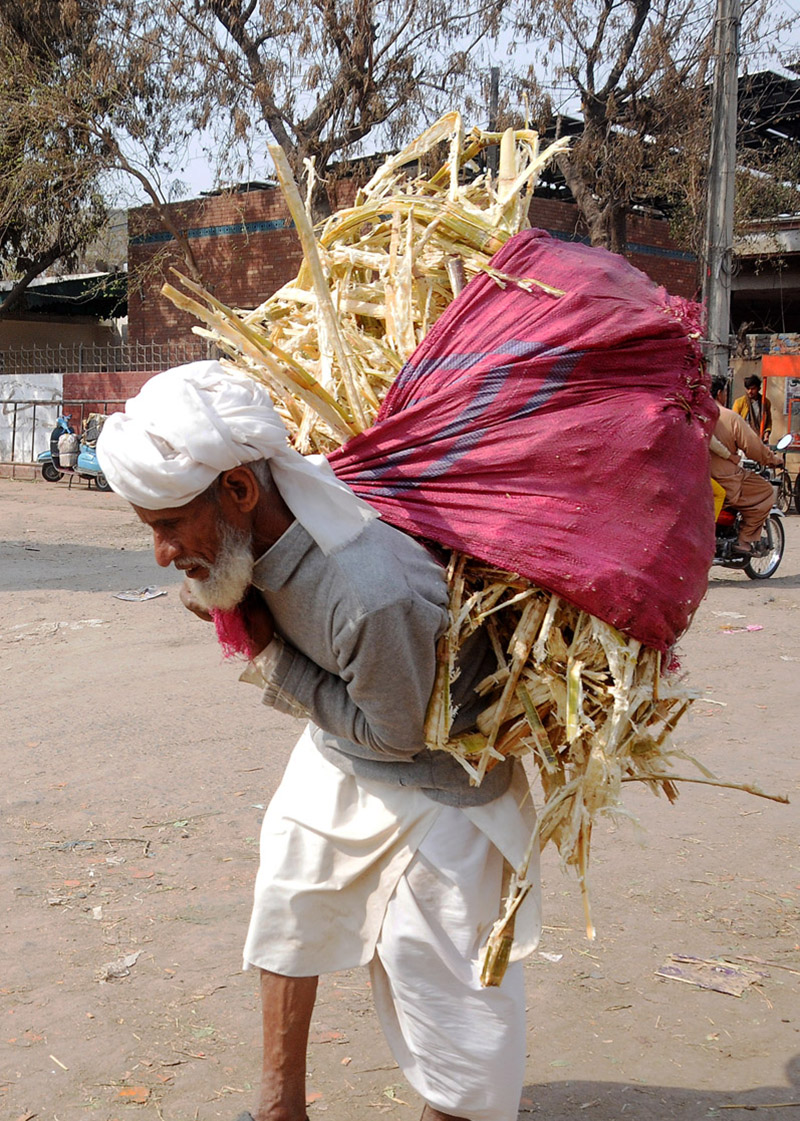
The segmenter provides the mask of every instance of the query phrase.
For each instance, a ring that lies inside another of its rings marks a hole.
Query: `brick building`
[[[255,307],[296,275],[301,259],[300,247],[279,188],[268,185],[255,185],[174,205],[180,228],[185,230],[199,267],[214,295],[228,305],[244,308]],[[170,266],[185,272],[173,238],[161,228],[152,207],[141,207],[130,215],[128,337],[131,342],[162,345],[190,340],[195,318],[176,309],[159,291],[165,279],[171,279]],[[628,219],[628,258],[672,294],[695,298],[698,292],[696,258],[671,240],[667,221],[631,213]],[[534,197],[531,208],[531,223],[565,239],[585,239],[576,205],[544,197]]]
[[[768,222],[753,223],[735,242],[736,266],[732,281],[732,302],[731,331],[738,334],[755,332],[761,334],[800,333],[800,215],[782,216]]]
[[[254,307],[296,275],[301,258],[299,244],[279,188],[264,184],[231,192],[217,193],[172,206],[178,223],[185,232],[208,288],[225,303],[242,308]],[[172,235],[163,230],[152,207],[146,206],[130,212],[128,334],[129,341],[159,345],[192,339],[191,330],[197,319],[179,311],[159,291],[165,280],[174,280],[169,268],[187,272]]]

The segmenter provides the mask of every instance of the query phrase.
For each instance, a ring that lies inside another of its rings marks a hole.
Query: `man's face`
[[[755,385],[751,385],[746,388],[746,392],[750,399],[755,399],[760,397],[760,387]]]
[[[172,565],[185,574],[194,597],[207,609],[231,610],[242,600],[251,582],[254,562],[251,535],[226,523],[218,503],[211,497],[201,495],[185,506],[154,511],[133,506],[135,511],[142,522],[150,527],[153,533],[155,559],[162,568]]]

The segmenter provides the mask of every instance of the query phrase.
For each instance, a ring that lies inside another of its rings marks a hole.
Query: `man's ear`
[[[261,493],[261,487],[251,469],[244,464],[222,473],[219,478],[219,498],[224,503],[229,502],[241,513],[246,514],[252,512],[258,504]]]

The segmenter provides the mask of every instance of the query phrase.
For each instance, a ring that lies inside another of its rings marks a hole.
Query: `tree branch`
[[[616,62],[613,66],[599,96],[605,100],[618,85],[622,75],[629,63],[637,44],[651,7],[651,0],[635,0],[634,6],[635,18],[623,39]]]
[[[78,242],[72,244],[64,245],[59,240],[46,250],[39,253],[35,259],[30,263],[23,276],[15,282],[10,290],[0,302],[0,319],[5,318],[18,306],[25,292],[30,285],[32,281],[63,256],[67,256],[77,248]]]
[[[116,140],[106,128],[100,134],[109,151],[113,152],[114,160],[118,167],[138,182],[149,198],[161,222],[175,240],[191,277],[196,283],[203,284],[204,279],[201,271],[188,239],[173,217],[173,210],[165,201],[147,175],[128,160],[122,152]]]

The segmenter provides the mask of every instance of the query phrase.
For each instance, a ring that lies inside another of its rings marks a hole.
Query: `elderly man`
[[[770,450],[736,412],[725,407],[727,380],[721,376],[712,379],[711,393],[720,407],[719,418],[713,434],[711,450],[711,475],[725,490],[726,500],[741,513],[739,537],[734,550],[740,556],[752,556],[754,543],[760,539],[762,530],[774,502],[773,486],[763,477],[740,466],[739,452],[743,452],[746,457],[765,466],[782,466],[782,459]]]
[[[425,1102],[425,1121],[455,1117],[476,1121],[514,1121],[524,1072],[525,1024],[521,962],[515,960],[499,988],[481,988],[479,952],[499,911],[508,869],[521,863],[535,824],[522,769],[507,761],[475,788],[453,756],[425,749],[423,724],[435,677],[435,644],[449,622],[444,571],[420,544],[379,520],[374,511],[337,480],[322,457],[304,458],[292,450],[266,391],[253,380],[206,361],[171,370],[152,378],[105,427],[97,451],[107,478],[153,532],[156,561],[184,572],[183,603],[204,618],[235,609],[250,659],[241,679],[260,686],[264,704],[308,721],[264,818],[254,904],[244,952],[245,968],[260,969],[263,1022],[263,1082],[253,1121],[301,1121],[305,1115],[305,1055],[318,974],[368,964],[378,1016],[399,1066]],[[487,651],[479,644],[469,652],[453,690],[461,728],[469,727],[478,710],[473,686],[485,675]],[[533,950],[539,934],[538,868],[531,868],[534,883],[518,918],[515,959]]]

